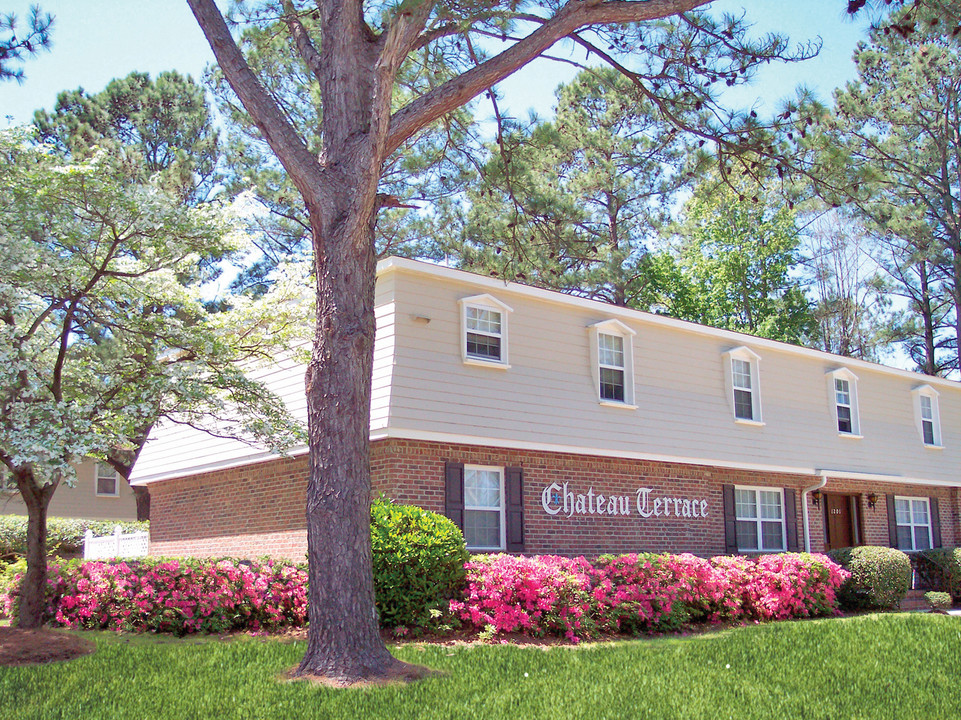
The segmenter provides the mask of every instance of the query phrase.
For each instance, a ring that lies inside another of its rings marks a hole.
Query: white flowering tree
[[[73,482],[75,462],[88,455],[128,471],[155,420],[173,414],[178,422],[201,423],[211,432],[262,441],[279,450],[295,441],[298,431],[279,400],[244,375],[241,368],[269,355],[269,344],[284,341],[284,328],[297,329],[281,312],[297,305],[271,299],[259,305],[246,301],[227,313],[208,313],[198,293],[204,267],[231,254],[238,245],[223,212],[210,207],[185,208],[155,186],[133,183],[107,158],[69,165],[22,130],[0,132],[0,462],[8,471],[29,511],[28,570],[22,584],[19,627],[36,627],[40,624],[46,575],[46,513],[52,495],[60,484]],[[266,325],[261,308],[279,309]]]

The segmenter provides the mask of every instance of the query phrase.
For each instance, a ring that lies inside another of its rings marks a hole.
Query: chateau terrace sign
[[[704,499],[693,499],[656,494],[653,488],[638,488],[633,499],[631,495],[606,495],[595,492],[592,485],[586,493],[576,493],[569,488],[568,482],[562,484],[552,483],[544,488],[541,494],[542,507],[547,514],[554,516],[562,514],[569,518],[576,516],[629,516],[635,513],[643,518],[660,517],[672,517],[692,519],[706,518],[708,510],[708,501]]]

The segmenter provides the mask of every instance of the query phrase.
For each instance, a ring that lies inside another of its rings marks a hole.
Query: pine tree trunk
[[[391,656],[381,640],[374,602],[370,534],[370,482],[369,447],[370,386],[375,328],[373,304],[376,267],[372,216],[351,235],[348,222],[335,226],[322,244],[326,251],[314,253],[318,301],[314,347],[307,372],[308,438],[310,463],[307,493],[307,530],[309,565],[309,619],[308,648],[296,672],[344,684],[402,674],[404,665]],[[315,232],[325,224],[320,217],[311,219]]]
[[[18,627],[28,629],[39,628],[42,624],[45,605],[45,593],[47,581],[47,558],[46,554],[47,534],[47,512],[56,484],[51,484],[38,488],[30,469],[19,469],[12,473],[28,512],[27,553],[27,570],[21,582],[18,615]]]

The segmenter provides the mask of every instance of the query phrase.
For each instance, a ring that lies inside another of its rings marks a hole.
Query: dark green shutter
[[[448,462],[445,465],[445,515],[459,528],[463,531],[464,527],[464,463]]]
[[[505,472],[506,498],[506,549],[510,552],[521,552],[525,551],[524,532],[523,487],[523,470],[519,467],[506,467]]]
[[[942,547],[941,531],[938,501],[936,497],[929,497],[931,523],[932,545],[935,549]]]
[[[797,519],[796,514],[796,490],[784,488],[786,530],[787,544],[787,550],[791,552],[797,552],[799,549]]]
[[[898,548],[898,541],[897,524],[895,504],[895,496],[891,494],[886,494],[886,501],[889,538],[889,546],[893,548]]]
[[[724,518],[725,538],[725,551],[729,554],[736,554],[738,551],[737,541],[734,485],[722,485]]]

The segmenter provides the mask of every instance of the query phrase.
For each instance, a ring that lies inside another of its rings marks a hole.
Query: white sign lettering
[[[705,499],[694,499],[656,494],[654,488],[638,488],[633,503],[630,495],[606,495],[595,492],[592,485],[586,493],[576,493],[567,482],[562,485],[555,482],[545,487],[541,494],[542,507],[547,514],[554,516],[561,514],[571,519],[574,515],[627,516],[632,515],[632,507],[641,518],[662,517],[671,517],[687,519],[701,519],[707,517],[709,502]]]

